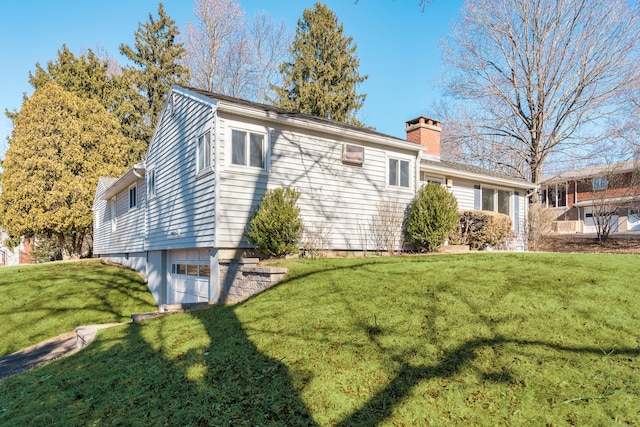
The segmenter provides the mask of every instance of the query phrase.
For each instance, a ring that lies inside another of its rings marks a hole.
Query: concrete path
[[[74,331],[66,333],[11,354],[0,358],[0,380],[20,373],[60,358],[74,353],[85,347],[93,341],[98,330],[123,324],[124,323],[113,323],[109,324],[93,325],[79,327]]]

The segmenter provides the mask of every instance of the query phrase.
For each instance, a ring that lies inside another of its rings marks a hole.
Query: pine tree
[[[356,88],[368,77],[358,74],[359,60],[356,54],[356,45],[352,43],[352,38],[344,35],[343,24],[338,25],[337,16],[324,4],[316,3],[313,9],[305,9],[302,18],[298,20],[296,34],[290,50],[292,61],[283,63],[281,67],[283,86],[275,87],[276,97],[271,101],[283,108],[334,120],[362,126],[355,116],[364,103],[366,95],[356,93]]]
[[[176,41],[179,31],[174,20],[167,15],[161,2],[159,3],[157,20],[150,13],[148,23],[139,23],[138,29],[135,33],[135,43],[133,48],[125,44],[120,44],[120,53],[134,63],[136,67],[127,67],[125,73],[138,88],[147,100],[143,112],[147,118],[148,125],[146,131],[148,138],[150,138],[163,105],[172,84],[184,84],[187,80],[189,70],[180,64],[181,59],[185,52],[184,46]]]
[[[128,162],[126,139],[121,134],[118,122],[95,100],[81,98],[70,92],[65,91],[52,81],[45,84],[26,100],[14,119],[14,125],[5,159],[2,163],[3,170],[0,199],[0,220],[7,231],[13,236],[45,235],[57,237],[64,259],[80,257],[85,237],[91,232],[93,220],[92,204],[99,175],[118,176],[125,170]]]
[[[118,65],[111,62],[107,59],[102,59],[90,49],[84,54],[77,56],[70,51],[65,44],[58,52],[57,60],[47,62],[46,69],[37,63],[34,74],[29,73],[29,81],[35,90],[41,89],[46,83],[54,82],[64,90],[70,92],[83,99],[92,99],[98,102],[119,121],[123,135],[129,140],[129,163],[134,164],[143,157],[148,143],[142,116],[135,105],[141,105],[142,97],[121,73]]]

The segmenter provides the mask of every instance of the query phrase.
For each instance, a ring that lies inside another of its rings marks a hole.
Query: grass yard
[[[144,282],[138,274],[132,271],[91,260],[79,262],[53,263],[26,266],[4,267],[0,270],[0,341],[0,356],[6,355],[39,342],[73,330],[77,326],[102,323],[120,322],[130,320],[130,314],[157,310],[156,305]]]
[[[172,315],[102,331],[92,345],[75,355],[0,382],[0,423],[4,426],[41,425],[446,425],[640,425],[640,273],[637,255],[537,254],[480,253],[476,254],[386,258],[297,260],[281,262],[291,270],[282,284],[242,304]]]

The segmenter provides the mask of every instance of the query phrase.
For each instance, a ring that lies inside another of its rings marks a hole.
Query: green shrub
[[[406,234],[409,242],[418,249],[429,251],[437,250],[452,233],[458,221],[457,202],[454,196],[444,187],[435,183],[429,183],[419,189],[409,207],[406,228]]]
[[[254,211],[244,234],[248,239],[260,252],[273,257],[281,257],[287,254],[298,253],[303,229],[303,225],[300,216],[300,209],[295,206],[300,194],[297,190],[287,188],[279,188],[267,191]]]
[[[474,210],[460,212],[459,217],[459,228],[455,239],[456,243],[467,244],[474,249],[481,249],[487,246],[494,246],[510,235],[512,224],[511,218],[507,215],[495,212]]]

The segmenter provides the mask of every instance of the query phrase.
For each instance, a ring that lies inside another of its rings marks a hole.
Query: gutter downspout
[[[417,194],[417,192],[419,188],[421,169],[421,160],[423,152],[423,149],[420,149],[417,154],[416,157],[416,165],[417,165],[415,173],[415,181],[414,194]]]

